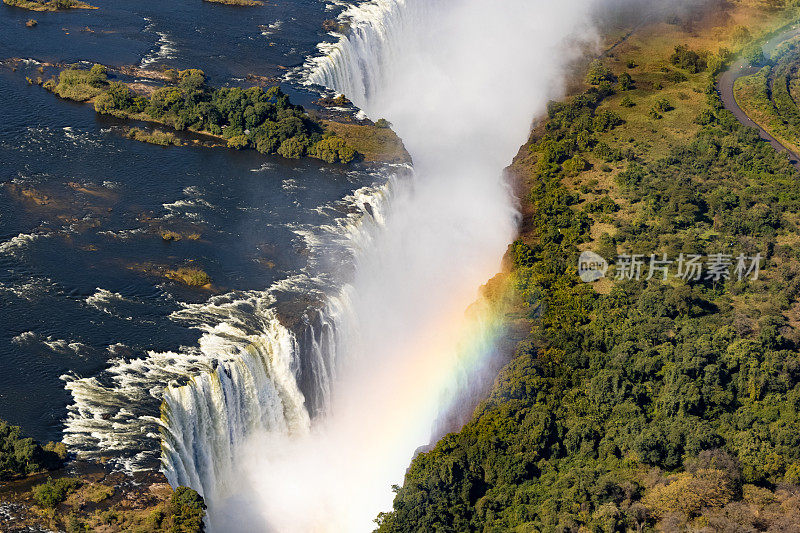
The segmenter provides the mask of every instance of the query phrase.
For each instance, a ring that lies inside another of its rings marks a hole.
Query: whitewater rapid
[[[92,379],[67,379],[77,403],[71,408],[67,437],[78,443],[93,439],[112,450],[126,442],[125,435],[160,432],[162,469],[172,485],[189,485],[202,493],[208,504],[211,531],[369,531],[378,512],[391,508],[391,484],[400,483],[416,448],[428,443],[438,418],[456,402],[492,357],[505,325],[492,306],[478,298],[478,288],[495,274],[516,229],[518,214],[503,171],[528,134],[532,117],[543,112],[548,99],[561,95],[564,68],[582,52],[573,44],[592,42],[589,0],[563,0],[557,7],[543,0],[507,0],[490,4],[484,0],[371,0],[344,7],[338,20],[350,30],[325,44],[305,64],[299,76],[307,85],[348,96],[370,119],[388,118],[414,159],[414,168],[386,168],[385,184],[357,192],[349,201],[354,212],[325,229],[303,231],[318,271],[261,292],[233,293],[185,307],[173,317],[203,330],[200,344],[174,353],[150,353],[147,359],[118,363],[110,372],[113,385]],[[163,400],[160,420],[129,416],[121,406],[146,396]],[[287,294],[311,297],[308,310],[290,319],[278,312],[278,300]],[[102,402],[113,402],[119,421],[91,415]],[[314,277],[334,263],[338,265],[335,282],[315,283]]]
[[[346,7],[339,17],[340,26],[349,28],[308,60],[301,74],[305,84],[348,96],[369,118],[390,120],[415,161],[412,179],[391,182],[389,199],[372,206],[380,215],[355,231],[352,261],[352,272],[338,293],[326,295],[329,302],[339,302],[334,311],[324,308],[330,325],[329,350],[336,360],[322,359],[316,368],[327,372],[312,389],[324,391],[309,425],[286,427],[280,423],[243,430],[205,431],[210,424],[192,416],[190,432],[204,436],[179,456],[202,456],[200,485],[209,503],[210,527],[220,531],[369,531],[378,512],[390,509],[393,483],[400,483],[416,448],[430,441],[432,429],[491,359],[504,324],[491,305],[478,299],[478,287],[499,271],[501,258],[515,233],[518,214],[502,171],[527,137],[532,117],[542,112],[548,99],[561,95],[564,68],[582,52],[578,46],[594,39],[589,20],[591,1],[566,0],[556,7],[545,1],[508,0],[490,5],[482,0],[371,0]],[[193,480],[166,469],[173,483]],[[320,358],[301,349],[299,360]],[[167,390],[168,405],[178,395]],[[191,404],[206,397],[191,394]],[[166,427],[177,424],[170,416]]]

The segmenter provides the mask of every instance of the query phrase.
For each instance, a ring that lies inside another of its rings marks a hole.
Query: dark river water
[[[113,361],[137,359],[151,351],[168,352],[196,343],[201,333],[169,317],[186,303],[198,303],[231,291],[263,290],[291,277],[329,275],[337,263],[319,265],[307,239],[347,213],[349,196],[379,180],[379,172],[326,166],[314,160],[295,161],[220,148],[192,147],[163,148],[126,139],[119,132],[119,122],[97,116],[91,106],[64,102],[24,79],[37,74],[35,62],[16,70],[0,67],[0,225],[0,418],[22,426],[25,432],[40,440],[61,440],[68,406],[74,401],[64,382],[96,375],[100,380]],[[107,64],[204,69],[213,85],[246,85],[246,75],[283,76],[289,68],[298,67],[324,36],[322,21],[333,16],[322,1],[308,0],[268,2],[263,7],[237,8],[190,0],[124,2],[112,0],[94,0],[101,9],[51,13],[32,13],[0,4],[0,59],[15,57],[52,62],[90,61]],[[167,268],[200,267],[213,279],[212,289],[191,289],[163,277]],[[288,82],[284,87],[296,101],[306,104],[316,96]],[[165,242],[160,233],[173,230],[185,238]],[[39,25],[29,30],[23,23],[32,17]],[[157,418],[157,403],[147,408]]]

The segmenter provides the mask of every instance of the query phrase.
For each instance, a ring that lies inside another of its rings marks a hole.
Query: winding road
[[[761,138],[767,141],[778,151],[788,154],[790,163],[800,170],[800,156],[782,144],[754,121],[740,108],[734,97],[734,85],[737,79],[757,73],[759,69],[749,65],[745,59],[740,59],[719,77],[717,88],[723,104],[743,125],[757,129]],[[800,34],[800,28],[796,25],[770,40],[763,46],[764,54],[768,55],[787,39]]]

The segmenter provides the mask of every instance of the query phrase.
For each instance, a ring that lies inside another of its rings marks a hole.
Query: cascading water
[[[318,324],[301,335],[305,348],[287,331],[272,330],[274,321],[261,324],[264,332],[251,339],[224,321],[209,335],[237,357],[182,387],[171,387],[164,393],[164,467],[172,484],[188,484],[202,491],[209,505],[210,526],[217,531],[359,531],[371,529],[374,516],[391,504],[390,484],[400,482],[416,447],[427,442],[436,419],[485,361],[502,326],[491,310],[477,306],[470,317],[464,312],[476,298],[476,289],[498,270],[501,257],[514,234],[517,213],[501,172],[527,134],[532,116],[543,111],[546,100],[559,94],[564,67],[580,52],[566,40],[590,42],[590,0],[566,0],[555,6],[543,0],[507,0],[490,4],[484,0],[371,0],[346,9],[340,19],[351,29],[306,64],[306,81],[348,95],[369,117],[390,119],[414,158],[414,178],[389,185],[392,200],[372,204],[350,235],[354,273],[335,298],[330,296]],[[263,334],[271,340],[262,347]]]

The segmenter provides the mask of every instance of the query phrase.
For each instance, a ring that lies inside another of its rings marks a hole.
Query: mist
[[[532,118],[543,113],[548,100],[562,96],[566,67],[597,39],[591,23],[593,2],[586,0],[519,0],[485,1],[376,0],[346,12],[353,29],[348,37],[324,49],[325,56],[309,64],[309,80],[347,95],[372,119],[387,118],[401,137],[414,160],[414,176],[390,181],[390,200],[380,223],[375,223],[369,246],[356,251],[353,277],[341,295],[349,310],[340,321],[340,354],[329,407],[303,432],[258,431],[236,451],[226,490],[210,499],[211,527],[217,531],[369,531],[378,512],[391,510],[392,484],[400,484],[417,447],[428,443],[437,417],[448,409],[471,372],[478,372],[491,351],[498,324],[491,310],[478,306],[466,312],[478,297],[478,288],[499,271],[502,256],[515,235],[518,212],[502,173],[529,134]]]

